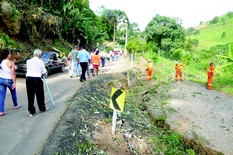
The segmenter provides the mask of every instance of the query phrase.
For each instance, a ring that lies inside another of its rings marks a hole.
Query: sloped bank
[[[196,154],[207,155],[217,155],[224,154],[217,150],[217,148],[213,147],[212,142],[207,140],[205,136],[194,128],[199,128],[195,119],[192,120],[192,117],[196,117],[195,113],[197,109],[192,109],[192,107],[187,107],[186,111],[190,114],[183,112],[185,111],[180,111],[180,109],[173,105],[173,100],[180,102],[180,98],[185,98],[184,95],[177,85],[182,84],[180,83],[165,82],[161,84],[157,83],[153,86],[148,87],[147,91],[142,93],[143,103],[144,108],[149,114],[152,122],[164,130],[169,132],[172,131],[179,133],[183,140],[184,147],[190,147],[194,150]],[[194,104],[191,98],[187,98],[186,102],[182,102],[182,104],[186,104],[190,103]],[[193,93],[189,96],[195,97],[194,94],[198,95],[198,92],[193,91]],[[173,93],[174,89],[177,90],[175,98]],[[188,91],[184,94],[188,96]],[[194,89],[188,88],[186,88],[192,90]],[[201,119],[205,119],[204,117]],[[204,130],[206,129],[201,128]]]
[[[152,103],[157,104],[157,100],[150,97],[159,94],[162,99],[164,94],[160,94],[158,91],[158,85],[152,82],[150,83],[145,82],[142,73],[136,71],[133,75],[131,72],[131,81],[137,81],[128,89],[127,78],[127,72],[123,73],[108,75],[101,75],[85,82],[82,87],[69,102],[67,110],[61,118],[57,126],[45,144],[41,154],[108,154],[149,154],[209,154],[210,150],[205,149],[207,148],[200,149],[201,145],[197,144],[194,140],[184,138],[176,132],[168,129],[170,128],[168,124],[164,123],[167,116],[166,112],[161,108],[151,109],[147,103]],[[118,119],[117,124],[116,135],[111,134],[112,109],[108,108],[111,90],[112,86],[126,90],[125,110]],[[174,109],[168,109],[170,112]],[[191,148],[194,148],[198,151],[195,151]]]
[[[111,134],[111,126],[112,110],[108,107],[110,96],[110,91],[113,86],[118,87],[123,89],[127,89],[126,80],[126,73],[122,74],[106,75],[101,75],[91,80],[84,82],[82,87],[74,96],[69,102],[67,110],[61,118],[59,122],[53,132],[49,137],[47,142],[45,144],[41,154],[113,154],[134,154],[137,152],[144,154],[153,154],[153,147],[144,142],[140,137],[140,131],[138,131],[138,134],[133,134],[133,130],[139,130],[141,128],[134,129],[134,125],[138,126],[140,124],[134,124],[133,120],[128,116],[131,116],[130,112],[121,115],[121,119],[118,120],[116,134],[114,135]]]

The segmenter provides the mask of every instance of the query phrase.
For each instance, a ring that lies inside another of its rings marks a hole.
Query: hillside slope
[[[226,44],[232,42],[233,42],[233,28],[232,30],[233,24],[233,18],[230,18],[225,15],[226,16],[218,17],[220,18],[217,24],[213,24],[205,23],[202,25],[196,28],[199,32],[198,34],[189,36],[193,39],[197,39],[199,42],[199,46],[196,48],[201,49],[207,49],[213,46]],[[223,17],[225,20],[225,25],[220,19],[222,19]],[[221,37],[223,36],[223,33],[225,33],[225,37]]]

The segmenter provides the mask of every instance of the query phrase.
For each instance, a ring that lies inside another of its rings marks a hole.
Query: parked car
[[[47,74],[45,76],[47,77],[49,74],[60,71],[60,72],[64,72],[65,68],[65,63],[61,60],[63,59],[59,58],[59,53],[56,52],[44,51],[42,53],[41,59],[44,61],[46,70],[47,70]],[[21,61],[15,62],[15,69],[16,75],[20,75],[25,76],[26,74],[26,70],[27,70],[26,66],[26,62],[27,60],[32,58],[33,56],[33,52],[29,54],[25,59]]]

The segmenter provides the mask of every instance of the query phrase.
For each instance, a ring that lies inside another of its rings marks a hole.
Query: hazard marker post
[[[134,64],[133,63],[134,59],[134,55],[132,53],[130,56],[131,64],[131,68],[133,68]]]
[[[117,112],[123,112],[124,108],[124,106],[125,98],[126,94],[124,90],[117,89],[113,87],[111,92],[110,99],[110,103],[109,107],[112,109],[113,109],[112,125],[112,134],[115,134],[116,123],[117,117]]]

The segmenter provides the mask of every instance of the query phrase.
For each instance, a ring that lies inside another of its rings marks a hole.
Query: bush
[[[233,18],[233,12],[231,11],[230,10],[227,14],[227,15],[229,18]]]
[[[174,49],[173,55],[173,59],[178,60],[180,60],[182,57],[182,53],[183,49],[176,49],[175,51]]]
[[[222,38],[224,38],[226,36],[226,32],[223,32],[222,34]]]

